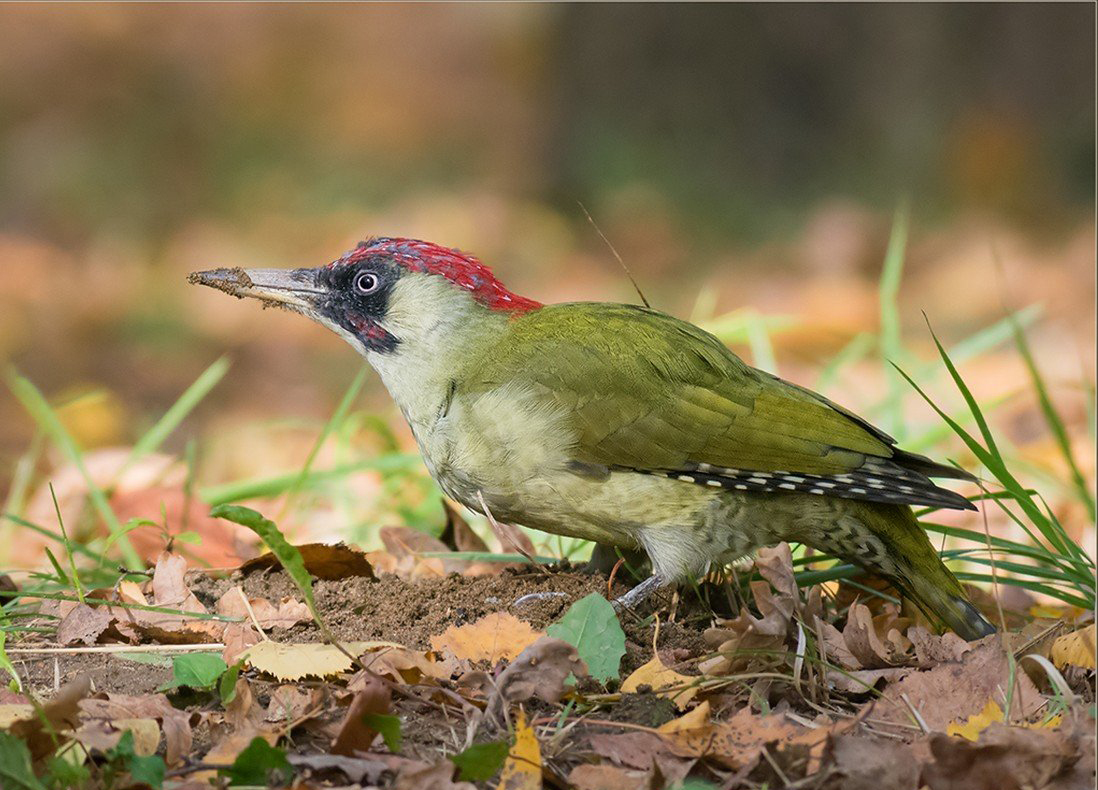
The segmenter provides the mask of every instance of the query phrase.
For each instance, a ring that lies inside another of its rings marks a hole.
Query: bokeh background
[[[891,382],[870,339],[881,327],[880,272],[897,210],[909,219],[899,304],[904,359],[947,405],[961,402],[937,372],[922,310],[948,345],[1027,307],[1027,333],[1091,486],[1094,472],[1095,194],[1095,7],[1085,4],[760,5],[121,5],[0,5],[0,356],[40,387],[84,450],[110,470],[106,448],[130,446],[213,360],[228,353],[233,368],[162,447],[168,466],[192,445],[192,477],[208,486],[299,469],[357,369],[354,353],[320,327],[185,284],[187,272],[211,266],[319,266],[368,235],[407,235],[475,251],[516,291],[543,300],[634,300],[633,290],[583,209],[619,252],[655,307],[699,321],[737,323],[728,340],[748,359],[806,385],[826,384],[827,394],[909,436],[935,421],[911,398],[900,413],[873,413]],[[1067,474],[1010,339],[968,358],[961,372],[992,409],[994,423],[1083,540],[1094,539],[1067,490]],[[46,479],[81,485],[10,392],[0,389],[0,496],[37,519],[49,516]],[[314,534],[362,537],[370,523],[415,516],[386,482],[364,472],[342,482],[343,510],[300,509],[286,526]],[[409,446],[407,434],[375,378],[356,403],[364,415],[316,463]],[[126,511],[153,517],[182,479],[149,469],[159,488]],[[964,454],[943,435],[935,452]]]

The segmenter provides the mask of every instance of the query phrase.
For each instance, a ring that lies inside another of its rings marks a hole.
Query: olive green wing
[[[576,437],[575,462],[663,475],[713,487],[770,492],[797,491],[878,501],[967,506],[967,499],[935,486],[926,475],[904,463],[908,459],[937,468],[932,461],[898,451],[890,437],[815,394],[747,366],[713,336],[692,325],[654,311],[627,305],[581,303],[550,306],[516,318],[505,342],[479,364],[469,383],[475,388],[491,389],[516,379],[569,416]]]

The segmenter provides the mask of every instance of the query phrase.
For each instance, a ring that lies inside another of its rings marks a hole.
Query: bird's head
[[[331,263],[317,268],[287,269],[217,269],[192,273],[189,282],[210,286],[240,298],[249,297],[302,314],[335,331],[371,361],[400,354],[406,346],[430,346],[442,335],[462,335],[447,331],[482,316],[521,314],[542,305],[509,292],[480,260],[456,250],[417,240],[385,237],[367,240]]]

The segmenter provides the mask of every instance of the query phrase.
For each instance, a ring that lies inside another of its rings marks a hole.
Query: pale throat
[[[379,323],[399,340],[394,352],[360,351],[379,375],[390,394],[414,429],[431,425],[437,420],[444,404],[451,394],[451,382],[459,379],[478,355],[506,330],[509,315],[488,309],[476,302],[468,292],[458,289],[437,275],[417,274],[404,275],[394,287],[386,316]]]

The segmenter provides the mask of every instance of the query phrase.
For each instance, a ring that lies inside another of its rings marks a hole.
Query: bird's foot
[[[659,575],[652,575],[625,594],[613,601],[614,610],[620,611],[627,609],[631,610],[637,607],[651,596],[656,590],[664,585],[665,581]]]

